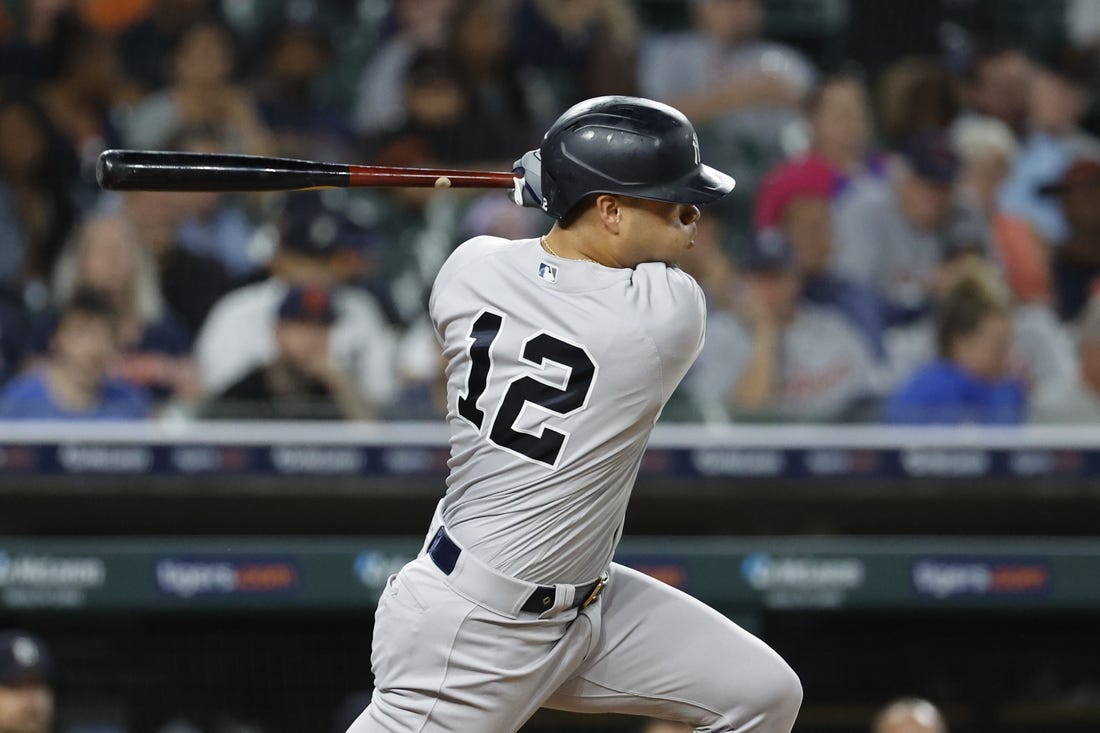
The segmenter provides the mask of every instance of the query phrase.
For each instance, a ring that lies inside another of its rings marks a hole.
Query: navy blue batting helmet
[[[701,163],[697,136],[689,120],[679,111],[665,104],[644,98],[624,96],[603,96],[581,102],[567,110],[548,130],[541,146],[541,188],[544,210],[559,220],[589,194],[608,193],[669,202],[700,205],[716,201],[730,192],[735,183],[732,177]]]

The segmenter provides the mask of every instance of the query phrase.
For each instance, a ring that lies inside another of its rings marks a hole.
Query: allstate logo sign
[[[827,558],[796,556],[773,556],[764,552],[746,556],[741,565],[742,576],[749,586],[762,594],[766,605],[775,608],[830,608],[840,606],[849,592],[862,586],[865,580],[866,570],[863,561],[857,558]]]
[[[85,605],[87,591],[100,588],[105,585],[107,572],[105,562],[99,557],[14,554],[0,550],[0,605],[15,608],[70,608]]]

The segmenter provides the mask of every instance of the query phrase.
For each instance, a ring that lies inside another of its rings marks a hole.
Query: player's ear
[[[605,228],[610,232],[614,234],[619,234],[622,214],[622,210],[621,203],[616,196],[609,194],[601,194],[596,197],[595,204],[595,208],[598,215]]]

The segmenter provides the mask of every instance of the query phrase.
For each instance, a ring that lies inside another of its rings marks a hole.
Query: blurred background
[[[340,733],[369,700],[372,609],[384,578],[415,554],[447,471],[442,364],[425,310],[431,282],[448,253],[469,236],[538,237],[552,222],[539,211],[515,207],[504,193],[393,189],[237,195],[99,191],[94,174],[98,153],[112,147],[251,153],[344,162],[507,170],[568,105],[596,94],[639,94],[674,104],[695,122],[704,159],[738,179],[732,196],[706,212],[686,268],[708,292],[708,339],[700,358],[665,410],[640,474],[619,559],[701,598],[775,645],[801,675],[806,692],[799,733],[1053,733],[1100,730],[1100,191],[1100,0],[6,0],[0,4],[0,733]],[[638,732],[643,721],[542,712],[523,731]]]

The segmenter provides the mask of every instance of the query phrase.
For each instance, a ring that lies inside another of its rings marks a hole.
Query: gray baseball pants
[[[798,677],[772,649],[722,615],[686,594],[624,566],[612,564],[608,586],[590,606],[572,609],[573,586],[559,586],[554,606],[540,615],[519,610],[536,586],[498,574],[463,551],[453,572],[447,576],[423,553],[389,580],[377,608],[371,660],[376,679],[373,700],[347,733],[515,733],[539,707],[579,712],[639,715],[689,723],[700,733],[790,733],[803,695]]]

